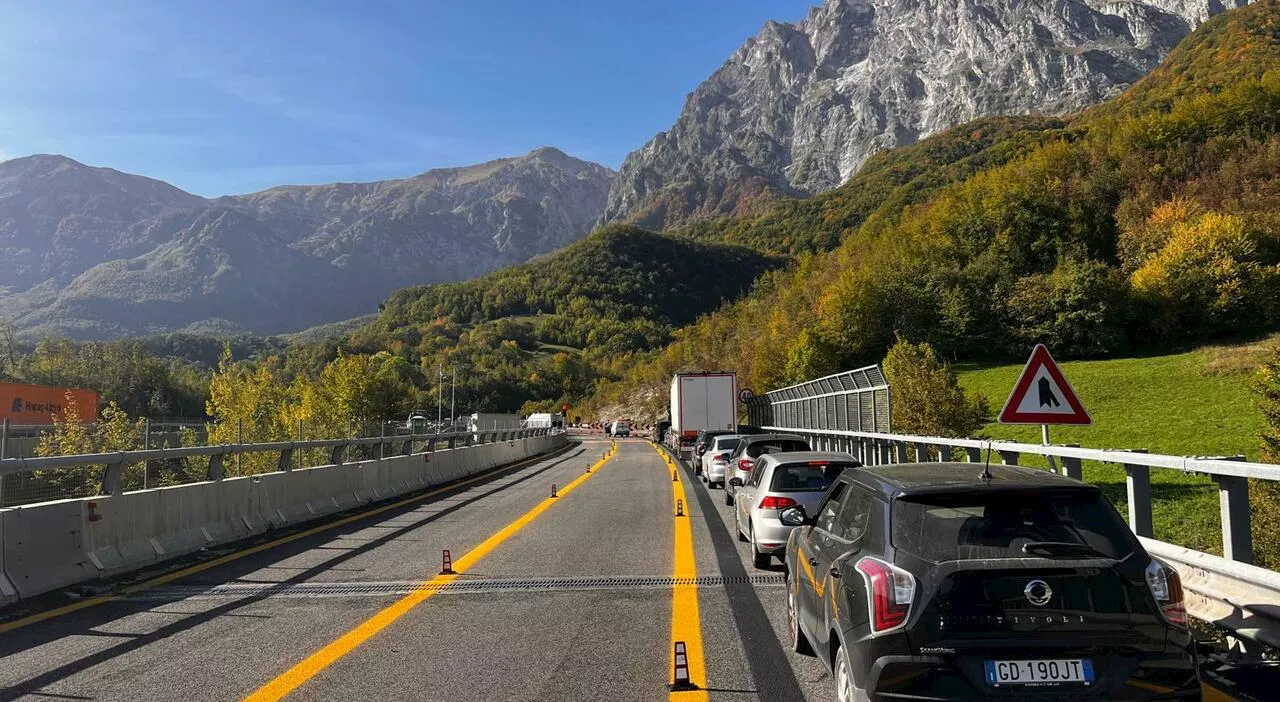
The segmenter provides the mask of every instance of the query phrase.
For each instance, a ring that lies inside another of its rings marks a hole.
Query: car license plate
[[[1082,683],[1089,686],[1094,680],[1094,671],[1090,659],[1059,659],[1049,660],[985,661],[987,682],[992,686],[1013,685],[1040,685],[1062,683]]]

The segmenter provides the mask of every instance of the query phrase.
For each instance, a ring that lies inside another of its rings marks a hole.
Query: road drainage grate
[[[729,585],[777,586],[785,584],[782,574],[763,574],[750,576],[644,577],[633,576],[611,577],[544,578],[467,580],[461,578],[439,585],[425,585],[421,582],[400,581],[392,582],[302,583],[292,584],[250,583],[231,583],[213,586],[174,586],[160,587],[119,598],[131,601],[172,601],[190,599],[377,597],[404,595],[421,589],[432,590],[439,594],[479,594],[509,592],[560,592],[594,590],[629,590],[668,589],[677,586],[713,587]]]

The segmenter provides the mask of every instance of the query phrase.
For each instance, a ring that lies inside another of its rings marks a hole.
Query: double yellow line
[[[682,481],[674,479],[679,476],[679,468],[663,450],[654,444],[654,448],[672,473],[672,514],[677,515],[682,512],[684,516],[676,516],[674,530],[674,556],[673,575],[677,580],[672,592],[671,638],[668,650],[671,656],[669,670],[675,670],[675,642],[684,641],[690,682],[698,689],[686,691],[672,691],[669,696],[671,701],[691,702],[708,700],[707,685],[697,586],[693,580],[697,574],[693,545],[690,509]],[[688,584],[680,584],[681,578],[688,578]]]
[[[245,698],[245,702],[263,702],[281,699],[387,627],[464,573],[495,548],[529,524],[563,497],[569,494],[592,476],[617,454],[616,443],[608,453],[587,472],[560,488],[557,497],[549,497],[454,562],[454,574],[437,576],[420,584],[415,591],[377,613],[341,637],[317,651]]]

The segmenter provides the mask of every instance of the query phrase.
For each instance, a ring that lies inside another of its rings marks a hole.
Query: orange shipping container
[[[95,390],[8,383],[0,383],[0,420],[9,419],[12,425],[51,425],[53,415],[58,415],[60,419],[66,402],[66,396],[69,392],[77,403],[82,423],[96,422],[99,396]]]

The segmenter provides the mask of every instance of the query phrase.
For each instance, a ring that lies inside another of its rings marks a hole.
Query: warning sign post
[[[998,418],[1000,424],[1042,424],[1044,443],[1048,443],[1048,424],[1071,425],[1091,425],[1092,419],[1045,346],[1041,344],[1036,346]]]

